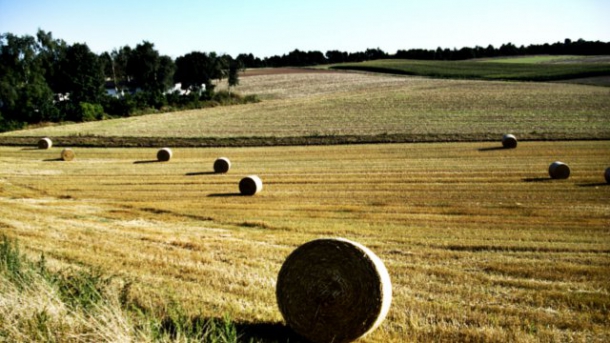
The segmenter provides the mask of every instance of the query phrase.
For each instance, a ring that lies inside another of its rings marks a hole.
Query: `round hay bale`
[[[258,176],[254,175],[250,175],[242,179],[239,184],[239,190],[242,195],[254,195],[262,190],[263,186],[262,180]]]
[[[304,337],[313,342],[351,342],[373,331],[381,324],[388,312],[392,301],[392,288],[389,275],[382,261],[369,249],[358,243],[340,238],[313,240],[299,247],[290,254],[281,267],[277,280],[276,295],[279,308],[288,326]]]
[[[71,161],[75,158],[75,154],[73,150],[70,148],[65,148],[67,149],[63,149],[61,153],[61,159],[64,161]]]
[[[230,160],[225,157],[221,157],[215,160],[213,167],[215,173],[226,173],[230,170],[231,164]]]
[[[564,163],[559,161],[554,161],[549,167],[549,174],[551,178],[556,179],[565,179],[569,178],[570,174],[570,170],[569,166]]]
[[[502,143],[503,147],[508,149],[511,148],[516,148],[517,146],[517,140],[515,136],[511,134],[505,134],[502,139]]]
[[[46,137],[41,139],[38,141],[38,148],[41,149],[50,149],[52,146],[52,142],[50,138]]]
[[[605,179],[607,183],[610,183],[610,167],[606,169],[604,175]]]
[[[169,148],[161,148],[157,153],[157,157],[158,161],[165,162],[170,160],[172,156],[172,150]]]

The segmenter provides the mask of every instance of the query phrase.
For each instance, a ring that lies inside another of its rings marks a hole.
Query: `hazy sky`
[[[251,53],[259,57],[285,54],[295,49],[320,51],[337,50],[352,52],[376,47],[393,54],[399,49],[426,48],[455,48],[493,45],[497,47],[508,42],[518,45],[553,43],[565,38],[610,41],[610,0],[521,0],[505,1],[483,0],[376,0],[372,1],[360,0],[172,0],[0,0],[0,33],[27,34],[33,35],[40,28],[69,43],[86,43],[94,52],[99,53],[128,45],[132,47],[145,40],[154,44],[161,54],[177,57],[193,51],[228,53],[235,57],[238,53]]]

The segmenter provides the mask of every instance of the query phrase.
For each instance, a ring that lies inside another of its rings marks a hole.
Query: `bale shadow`
[[[211,175],[218,174],[212,171],[208,171],[206,172],[190,172],[185,174],[185,176],[190,176],[207,175]]]
[[[576,186],[583,187],[599,187],[610,186],[610,183],[591,183],[589,184],[579,184]]]
[[[524,178],[523,181],[526,182],[549,182],[553,180],[552,178],[548,177],[538,177],[534,178]]]
[[[54,158],[52,159],[44,159],[43,162],[59,162],[64,160],[61,158]]]
[[[240,193],[215,193],[213,194],[209,194],[208,197],[239,197],[246,196]]]
[[[230,326],[234,327],[238,342],[264,342],[287,343],[308,343],[308,341],[294,332],[291,328],[279,322],[269,322],[255,323],[226,321],[226,319],[210,317],[195,316],[187,319],[187,322],[181,322],[169,317],[163,318],[159,328],[161,333],[169,335],[169,337],[176,338],[179,333],[184,330],[184,326],[192,328],[211,329],[211,334],[221,334],[219,335],[230,334],[226,329],[231,330]]]
[[[141,161],[135,161],[134,164],[141,164],[154,163],[158,163],[162,161],[156,160],[143,160]]]
[[[506,148],[502,146],[497,146],[493,147],[479,148],[478,151],[483,152],[489,151],[504,150],[510,150],[510,148]]]
[[[237,334],[242,339],[239,341],[248,342],[253,341],[285,343],[307,343],[309,341],[295,333],[291,328],[281,323],[276,323],[269,322],[265,323],[236,323]]]

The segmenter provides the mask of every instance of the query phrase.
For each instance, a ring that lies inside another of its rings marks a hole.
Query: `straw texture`
[[[52,142],[50,138],[45,137],[45,138],[40,139],[38,142],[38,148],[41,149],[50,149],[52,146]]]
[[[278,306],[287,324],[295,331],[312,342],[351,342],[373,331],[382,323],[390,308],[392,297],[392,288],[389,275],[382,261],[372,252],[361,244],[340,238],[314,240],[304,244],[292,252],[283,264],[278,276],[276,291]]]
[[[502,144],[504,148],[516,148],[517,146],[517,139],[514,135],[510,134],[505,134],[502,139]]]
[[[157,156],[158,161],[160,161],[165,162],[170,160],[172,156],[172,150],[169,148],[163,148],[158,151]]]
[[[569,178],[570,174],[570,170],[569,166],[564,163],[559,161],[554,161],[549,167],[549,174],[551,178],[556,179],[565,179]]]
[[[215,160],[213,167],[215,173],[226,173],[230,170],[231,166],[231,163],[229,159],[225,157],[221,157]]]
[[[250,175],[242,179],[239,184],[239,190],[242,195],[254,195],[262,190],[263,186],[262,180],[258,176],[254,175]]]
[[[70,148],[65,148],[67,149],[63,149],[61,153],[61,159],[64,161],[71,161],[75,158],[75,154],[73,150]]]

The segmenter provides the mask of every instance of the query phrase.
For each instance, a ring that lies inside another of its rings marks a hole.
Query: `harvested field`
[[[521,142],[518,149],[497,149],[499,143],[455,143],[256,148],[195,149],[175,148],[176,158],[170,163],[133,164],[138,160],[149,160],[157,149],[79,149],[79,158],[70,163],[48,161],[57,151],[15,147],[0,147],[0,227],[9,237],[18,238],[23,250],[35,259],[43,252],[52,267],[101,268],[105,273],[134,282],[125,296],[143,306],[162,309],[172,300],[183,305],[186,312],[212,318],[227,314],[243,328],[282,326],[275,298],[275,282],[281,266],[288,254],[303,243],[322,237],[343,237],[364,244],[383,260],[392,278],[394,300],[385,323],[362,342],[424,342],[435,341],[536,342],[565,341],[604,342],[610,340],[610,273],[610,192],[602,174],[609,164],[610,142]],[[265,191],[252,198],[238,195],[235,182],[252,172],[265,179]],[[200,173],[202,161],[212,161],[218,156],[230,156],[236,163],[229,174]],[[560,160],[569,164],[573,174],[566,180],[551,180],[547,171],[549,160]]]
[[[498,140],[505,132],[511,132],[522,140],[543,139],[565,140],[570,139],[610,139],[610,98],[607,88],[569,84],[476,81],[468,80],[445,80],[398,76],[343,72],[327,73],[309,72],[252,76],[243,78],[235,91],[245,95],[257,94],[264,100],[260,103],[144,116],[18,131],[0,134],[0,142],[7,145],[22,136],[39,137],[48,136],[59,142],[60,137],[85,140],[83,146],[92,141],[102,141],[96,146],[103,146],[104,142],[127,137],[189,139],[255,140],[260,138],[279,139],[290,137],[301,137],[299,144],[308,144],[306,137],[323,138],[329,144],[337,143],[336,137],[382,137],[375,139],[365,139],[364,142],[387,142],[383,137],[396,137],[393,141]]]

